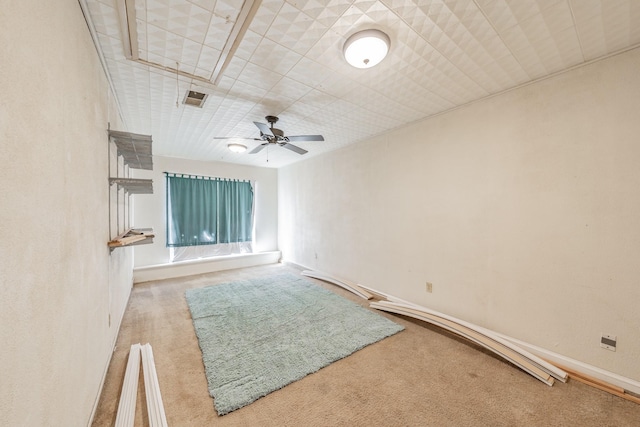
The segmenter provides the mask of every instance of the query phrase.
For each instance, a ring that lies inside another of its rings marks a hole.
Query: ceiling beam
[[[136,19],[135,8],[135,0],[117,0],[116,3],[119,20],[120,28],[123,44],[124,53],[126,58],[134,61],[139,59]]]
[[[234,25],[214,69],[210,79],[214,85],[218,84],[226,68],[233,57],[248,28],[252,21],[261,3],[261,0],[245,0]]]

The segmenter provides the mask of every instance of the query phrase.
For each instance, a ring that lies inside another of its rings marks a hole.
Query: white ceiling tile
[[[333,96],[339,98],[343,97],[349,94],[357,85],[356,81],[346,77],[337,73],[331,73],[321,84],[317,86],[317,89],[323,92]]]
[[[235,56],[245,60],[249,60],[254,53],[264,36],[248,29],[245,34],[236,51]]]
[[[333,25],[336,21],[350,6],[349,2],[342,0],[304,0],[292,2],[293,5],[324,26],[329,27]]]
[[[280,10],[284,4],[284,0],[263,0],[259,9],[256,13],[249,27],[250,30],[261,35],[265,35]]]
[[[243,4],[243,0],[216,0],[214,11],[214,15],[223,18],[227,21],[235,22],[236,21]]]
[[[636,44],[640,42],[640,29],[638,23],[640,19],[640,4],[635,0],[597,1],[591,0],[584,6],[575,1],[571,2],[577,23],[578,34],[587,60],[596,58]]]
[[[523,84],[529,80],[529,77],[523,67],[513,55],[510,54],[496,59],[496,62],[507,75],[511,79],[512,83],[504,87],[506,88],[510,88],[518,85]]]
[[[244,82],[236,80],[230,90],[228,94],[235,97],[239,98],[247,102],[259,103],[267,94],[268,92],[266,89]]]
[[[98,34],[98,40],[101,45],[104,55],[108,55],[109,58],[116,61],[125,60],[122,42],[120,38],[109,37],[109,36],[99,33]]]
[[[228,78],[237,79],[240,75],[248,62],[236,56],[231,59],[223,72],[223,75]]]
[[[570,27],[562,31],[554,36],[555,46],[556,46],[562,68],[568,68],[583,62],[585,61],[578,38],[574,27]]]
[[[217,84],[216,86],[219,90],[224,91],[228,93],[229,91],[232,87],[236,80],[237,79],[224,75],[223,75],[220,80]]]
[[[311,91],[312,87],[300,83],[293,79],[287,77],[283,77],[271,90],[272,92],[279,93],[295,101],[301,98]]]
[[[282,75],[273,72],[250,62],[245,65],[242,71],[238,76],[238,80],[269,90],[282,79]]]
[[[323,81],[327,78],[328,74],[331,73],[330,69],[312,60],[305,57],[302,57],[300,61],[288,72],[287,76],[299,82],[303,82],[313,88],[317,87]]]
[[[477,0],[482,10],[493,27],[499,32],[504,31],[517,25],[518,21],[507,4],[506,0]]]
[[[261,66],[279,74],[284,75],[299,62],[302,57],[301,55],[274,42],[267,38],[263,38],[251,57],[250,62],[261,65]]]
[[[352,3],[352,8],[356,9],[360,11],[360,13],[365,13],[378,1],[376,0],[354,0]]]
[[[211,77],[210,76],[220,56],[220,51],[214,48],[205,45],[201,45],[199,53],[197,60],[197,67],[203,70],[208,70],[208,74],[207,77]]]
[[[309,59],[322,64],[331,69],[335,69],[337,64],[334,62],[342,58],[342,49],[345,39],[332,29],[323,34],[310,49],[306,52],[305,57]],[[322,58],[328,55],[331,59],[327,61],[322,61]]]
[[[97,1],[88,2],[88,6],[91,14],[97,18],[93,22],[95,28],[98,33],[106,36],[118,38],[120,35],[120,29],[118,19],[117,11],[112,5],[108,5]]]
[[[603,11],[603,4],[602,0],[569,0],[568,2],[577,23],[585,21],[589,19],[597,16],[601,16]]]
[[[213,11],[214,5],[215,7],[216,1],[214,0],[188,0],[189,2],[202,8],[210,12]],[[139,1],[140,0],[136,0],[136,5]]]
[[[234,21],[215,15],[213,15],[207,28],[203,41],[204,44],[220,51],[223,50],[230,33],[232,30],[234,25]]]
[[[336,35],[345,39],[352,34],[349,33],[353,31],[353,25],[363,16],[363,12],[359,9],[351,5],[337,20],[336,19],[331,27],[331,31],[336,34]]]
[[[286,95],[275,89],[276,85],[267,94],[261,101],[257,106],[262,106],[267,108],[267,114],[272,115],[276,115],[287,108],[291,105],[296,101],[295,99]]]
[[[507,6],[517,22],[520,23],[526,20],[539,13],[542,7],[545,7],[542,4],[546,2],[550,4],[553,0],[524,1],[514,0],[504,0]]]
[[[327,30],[326,26],[312,19],[312,18],[290,4],[285,3],[279,11],[266,33],[267,38],[299,54],[305,54],[318,40]]]
[[[157,0],[147,0],[147,19],[149,23],[165,30],[183,37],[189,38],[196,42],[202,43],[210,20],[210,12],[205,9],[198,6],[185,0],[176,0],[169,2]]]

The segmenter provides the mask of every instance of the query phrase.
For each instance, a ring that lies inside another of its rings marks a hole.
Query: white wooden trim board
[[[141,348],[140,344],[133,344],[130,349],[129,357],[125,373],[123,387],[120,398],[115,423],[115,427],[133,427],[134,425],[139,373],[140,365],[140,352]]]
[[[334,284],[343,288],[351,292],[360,297],[368,300],[373,298],[373,295],[361,288],[357,284],[348,281],[344,279],[340,279],[333,277],[330,275],[319,271],[313,270],[305,270],[300,273],[305,276],[314,278],[328,282]]]
[[[144,373],[145,390],[150,427],[168,427],[159,386],[151,345],[147,343],[142,348],[142,358]]]
[[[450,320],[414,309],[401,306],[394,302],[382,301],[370,303],[370,306],[377,309],[411,317],[436,325],[468,339],[500,356],[546,384],[550,386],[553,385],[554,380],[549,374],[515,351],[508,347],[503,345],[480,333]]]

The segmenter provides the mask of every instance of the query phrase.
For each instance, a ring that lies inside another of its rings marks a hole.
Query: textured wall
[[[277,169],[255,167],[216,162],[207,162],[154,156],[154,171],[132,171],[137,178],[153,179],[154,191],[153,195],[140,195],[134,201],[134,223],[136,227],[153,227],[156,236],[152,245],[140,245],[135,248],[135,267],[169,263],[169,250],[166,246],[166,208],[165,204],[166,192],[166,185],[164,172],[172,172],[226,178],[252,180],[257,182],[255,194],[255,234],[254,251],[259,252],[277,250],[277,229],[278,225],[277,200]]]
[[[119,127],[117,114],[108,94],[108,84],[77,1],[51,2],[3,2],[0,17],[0,150],[0,221],[2,233],[0,254],[0,426],[87,426],[105,372],[132,283],[132,249],[121,249],[110,255],[107,246],[109,238],[109,208],[107,122]]]
[[[474,104],[352,146],[281,169],[279,173],[279,240],[284,259],[360,282],[386,292],[484,326],[566,356],[640,381],[640,341],[638,337],[640,289],[640,223],[640,169],[639,165],[640,49],[631,51]],[[615,353],[599,348],[600,333],[618,335],[618,349]],[[433,282],[433,294],[426,293],[425,281]]]

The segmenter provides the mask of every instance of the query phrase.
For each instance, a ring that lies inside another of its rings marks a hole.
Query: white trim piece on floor
[[[543,359],[520,347],[514,343],[501,337],[495,332],[477,325],[465,321],[427,308],[422,306],[406,302],[394,297],[389,296],[391,301],[400,306],[411,308],[449,320],[464,326],[484,335],[501,344],[521,354],[550,375],[562,382],[566,382],[568,377],[566,372]]]
[[[148,343],[142,346],[142,359],[146,400],[150,427],[168,427],[163,405],[153,354],[151,345]]]
[[[390,301],[411,305],[416,307],[419,308],[420,306],[414,304],[408,301],[401,299],[389,294],[382,292],[361,284],[358,284],[358,286],[380,297]]]
[[[388,301],[378,301],[369,303],[371,307],[376,309],[407,316],[433,324],[470,340],[500,356],[549,386],[553,386],[554,380],[552,376],[533,362],[523,356],[516,350],[504,345],[481,333],[458,323],[452,320],[447,319],[409,307]]]
[[[141,346],[139,343],[131,345],[129,356],[126,368],[124,380],[116,417],[115,427],[133,427],[135,419],[135,409],[136,405],[141,354]]]
[[[553,363],[557,363],[578,372],[588,375],[606,383],[623,388],[625,390],[636,394],[640,394],[640,382],[603,369],[565,356],[525,342],[508,336],[503,334],[497,333],[497,335],[526,349],[532,353]]]
[[[568,357],[548,350],[502,334],[492,331],[497,337],[511,342],[517,345],[521,348],[538,357],[553,364],[554,362],[578,372],[588,375],[606,383],[623,388],[626,391],[636,394],[640,394],[640,381],[635,380],[606,370]],[[357,284],[370,292],[383,297],[389,300],[410,305],[419,308],[420,306],[361,284]]]
[[[386,293],[378,291],[363,285],[359,284],[359,286],[366,289],[375,294],[382,296],[388,300],[404,306],[411,307],[451,320],[471,328],[485,335],[491,336],[492,339],[512,348],[533,362],[552,376],[562,382],[566,382],[568,377],[567,373],[561,369],[551,364],[532,353],[520,347],[514,348],[512,344],[517,344],[502,337],[495,332],[490,330],[456,318],[427,308],[407,301]]]
[[[245,254],[230,255],[169,263],[137,267],[133,271],[133,278],[135,283],[174,278],[239,268],[243,268],[276,263],[280,260],[281,254],[280,250],[264,252]]]
[[[367,300],[372,299],[373,295],[361,288],[356,284],[348,281],[344,279],[340,279],[333,277],[328,274],[319,271],[313,270],[305,270],[300,273],[305,276],[310,277],[327,282],[334,284],[343,288],[353,293],[358,296]]]

